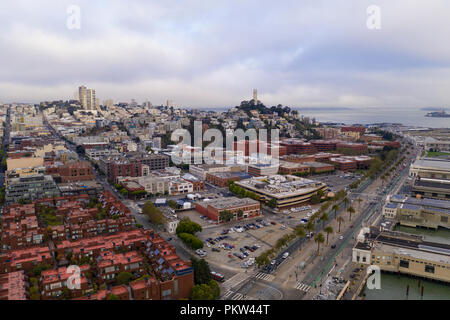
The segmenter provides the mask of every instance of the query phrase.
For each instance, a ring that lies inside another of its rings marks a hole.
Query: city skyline
[[[396,108],[446,106],[450,98],[447,89],[450,85],[450,48],[444,40],[450,28],[446,15],[450,4],[438,0],[425,3],[417,1],[377,1],[381,14],[381,28],[373,31],[367,28],[369,1],[336,1],[331,4],[321,1],[288,2],[275,5],[268,1],[205,4],[201,1],[165,3],[131,1],[126,4],[118,1],[98,2],[76,1],[80,9],[80,29],[70,30],[67,26],[69,1],[23,1],[0,4],[0,22],[6,31],[0,39],[3,50],[0,78],[0,101],[5,102],[38,102],[46,100],[71,99],[74,88],[83,84],[96,90],[99,100],[129,101],[133,98],[140,102],[148,99],[155,105],[164,105],[168,99],[181,106],[220,108],[235,106],[242,100],[249,99],[252,88],[258,88],[260,100],[267,105],[283,104],[295,107],[392,107]]]

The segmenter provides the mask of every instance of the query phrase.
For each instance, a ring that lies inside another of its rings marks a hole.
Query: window
[[[425,265],[425,272],[430,273],[435,273],[435,267],[430,265]]]
[[[404,260],[400,260],[400,267],[405,268],[409,268],[409,261]]]

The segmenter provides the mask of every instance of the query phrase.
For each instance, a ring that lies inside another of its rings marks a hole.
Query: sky
[[[252,89],[257,87],[260,101],[269,106],[279,104],[298,107],[416,108],[448,106],[450,99],[450,0],[280,0],[188,0],[16,0],[0,1],[0,102],[38,102],[46,100],[72,99],[80,84],[95,89],[100,101],[112,99],[116,102],[143,101],[147,99],[155,105],[165,104],[168,99],[178,106],[225,108],[252,98]],[[366,21],[372,17],[366,10],[373,4],[380,9],[380,29],[369,29]],[[80,29],[68,28],[67,22],[73,22],[74,14],[67,9],[73,4],[80,9]]]

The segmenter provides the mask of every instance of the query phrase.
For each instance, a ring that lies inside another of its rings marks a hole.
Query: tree
[[[192,221],[188,218],[187,218],[180,221],[176,229],[176,231],[177,235],[181,233],[188,233],[193,235],[197,232],[201,232],[202,231],[202,227],[197,223]]]
[[[315,226],[313,222],[311,221],[309,221],[306,225],[306,230],[311,231],[309,232],[313,232],[315,230]]]
[[[188,233],[179,233],[178,236],[184,243],[190,247],[195,250],[198,249],[203,248],[204,245],[202,241],[193,235]]]
[[[350,202],[350,201],[346,196],[343,200],[344,206],[347,207]]]
[[[275,208],[277,204],[276,199],[272,199],[267,202],[267,206],[269,206],[271,208]]]
[[[266,252],[261,253],[259,256],[255,258],[255,261],[259,268],[260,267],[266,265],[270,262],[270,260]]]
[[[326,241],[326,245],[328,245],[329,234],[333,233],[333,228],[330,226],[328,226],[324,228],[325,233],[326,231],[327,236]]]
[[[338,229],[338,233],[340,233],[340,230],[341,224],[344,220],[340,215],[338,218],[337,216],[338,225],[339,223]]]
[[[204,259],[200,259],[200,260],[192,256],[191,260],[194,271],[194,283],[197,284],[208,284],[212,279],[211,275],[211,271],[208,263]]]
[[[123,284],[127,284],[128,285],[132,277],[132,274],[129,272],[120,272],[117,277],[117,284],[119,285]]]
[[[208,284],[212,291],[214,298],[214,299],[218,299],[220,296],[220,288],[218,284],[214,279],[210,280]]]
[[[171,199],[169,200],[168,201],[168,205],[173,209],[177,209],[178,207],[178,203],[175,201]]]
[[[351,221],[351,217],[352,213],[355,213],[355,209],[351,206],[348,208],[349,216],[349,221]]]
[[[294,231],[297,238],[301,239],[305,238],[306,234],[305,228],[301,225],[299,225],[295,227]],[[299,247],[299,251],[301,248],[302,247]]]
[[[214,293],[212,288],[207,284],[198,284],[193,287],[191,292],[190,299],[193,300],[214,300]]]
[[[242,210],[240,209],[239,209],[237,214],[240,219],[243,215],[244,214]]]
[[[322,227],[323,225],[323,224],[329,220],[329,218],[327,214],[327,213],[324,212],[320,217],[320,218],[322,221]]]
[[[319,232],[314,238],[314,241],[318,244],[318,248],[317,252],[319,255],[320,245],[322,242],[323,244],[325,240],[323,234]]]
[[[360,210],[360,205],[363,200],[359,197],[358,197],[356,201],[358,202],[358,210]]]
[[[229,222],[230,221],[234,218],[234,214],[231,212],[227,210],[223,210],[225,211],[220,212],[219,217],[220,220],[225,222]]]
[[[339,205],[338,204],[334,204],[332,207],[333,212],[334,210],[334,212],[336,216],[338,209],[339,211]]]
[[[107,298],[107,300],[120,300],[120,298],[116,295],[111,293]]]
[[[158,208],[156,208],[152,202],[148,201],[144,205],[142,209],[143,214],[147,215],[149,219],[149,221],[157,225],[163,225],[166,220],[166,219],[162,213]]]

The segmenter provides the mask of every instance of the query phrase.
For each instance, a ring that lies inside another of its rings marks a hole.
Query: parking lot
[[[201,214],[194,209],[192,210],[183,211],[179,211],[178,210],[177,215],[180,220],[185,218],[189,218],[190,220],[199,224],[204,228],[205,227],[214,225],[214,223],[209,221],[212,221],[208,219],[203,219],[201,218]]]
[[[287,210],[282,210],[277,214],[272,217],[272,219],[291,228],[296,228],[294,227],[300,224],[307,224],[308,220],[319,208],[320,204],[314,205],[306,205],[302,207],[294,208]]]
[[[332,192],[336,192],[347,187],[352,183],[360,178],[360,175],[353,173],[347,173],[338,171],[336,173],[328,175],[323,175],[315,177],[313,178],[316,180],[322,181],[322,182],[326,183],[331,190]]]
[[[205,259],[217,263],[224,264],[237,268],[242,268],[253,267],[254,259],[264,251],[271,248],[276,242],[281,237],[285,234],[292,232],[291,228],[282,225],[276,222],[272,222],[266,219],[261,218],[244,221],[241,221],[230,224],[226,224],[212,228],[204,229],[198,236],[205,244],[203,249],[206,253]]]

